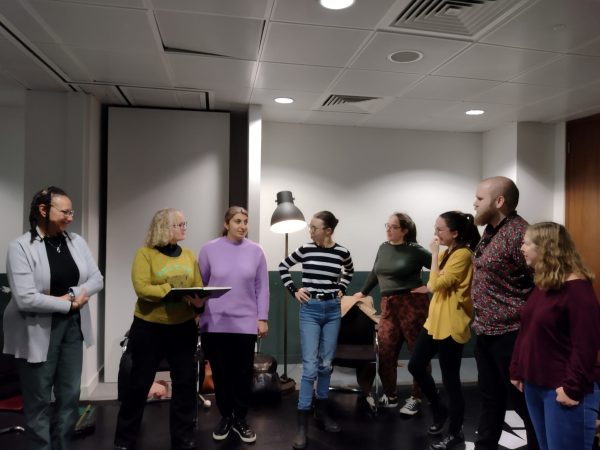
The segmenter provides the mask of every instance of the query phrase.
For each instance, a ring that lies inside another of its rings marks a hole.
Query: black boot
[[[306,448],[307,444],[307,434],[308,418],[310,411],[308,410],[297,410],[297,432],[292,443],[292,447],[297,450],[301,450]]]
[[[326,432],[331,432],[335,433],[341,431],[341,427],[330,416],[328,410],[328,399],[315,399],[315,413],[314,417],[318,424],[324,428]]]

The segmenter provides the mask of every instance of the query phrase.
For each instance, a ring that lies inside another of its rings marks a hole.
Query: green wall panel
[[[288,364],[296,364],[301,362],[298,315],[299,311],[299,303],[284,289],[278,271],[269,271],[270,297],[269,334],[261,342],[261,352],[273,355],[281,367],[283,366],[284,323],[287,322],[288,331],[287,360]],[[348,291],[350,295],[360,290],[369,272],[360,272],[356,271]],[[377,286],[370,294],[374,297],[376,310],[380,312],[380,294]],[[474,337],[465,347],[463,357],[473,357],[473,351]],[[301,285],[301,272],[291,272],[296,287]],[[409,359],[409,354],[405,344],[401,351],[399,359]],[[283,302],[287,300],[287,320],[284,320]],[[428,278],[428,272],[423,273],[424,283]]]

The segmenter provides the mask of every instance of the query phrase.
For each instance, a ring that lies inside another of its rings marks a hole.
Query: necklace
[[[60,254],[61,253],[61,249],[62,241],[59,241],[58,245],[56,246],[51,243],[49,239],[46,239],[46,241],[50,246],[56,250],[56,252]]]

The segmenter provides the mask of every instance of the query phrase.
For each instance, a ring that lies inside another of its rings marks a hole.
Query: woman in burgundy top
[[[550,222],[542,222],[529,227],[525,235],[522,250],[527,264],[535,269],[535,287],[521,313],[521,329],[516,342],[510,369],[511,381],[519,390],[524,390],[527,406],[542,450],[588,450],[592,448],[600,399],[600,367],[597,361],[597,356],[600,349],[600,307],[592,286],[594,275],[583,263],[567,230],[561,225]]]

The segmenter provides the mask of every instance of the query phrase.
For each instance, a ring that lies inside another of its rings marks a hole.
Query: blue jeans
[[[301,305],[299,319],[300,339],[303,363],[303,368],[298,405],[298,410],[307,410],[311,408],[314,383],[316,379],[316,399],[324,399],[328,397],[332,368],[332,360],[334,356],[341,319],[340,299],[321,301],[312,298],[306,303]]]
[[[588,450],[592,448],[600,399],[600,388],[595,382],[593,393],[587,394],[576,407],[565,407],[556,402],[556,393],[554,389],[543,388],[529,383],[525,383],[524,392],[527,405],[541,450]]]

